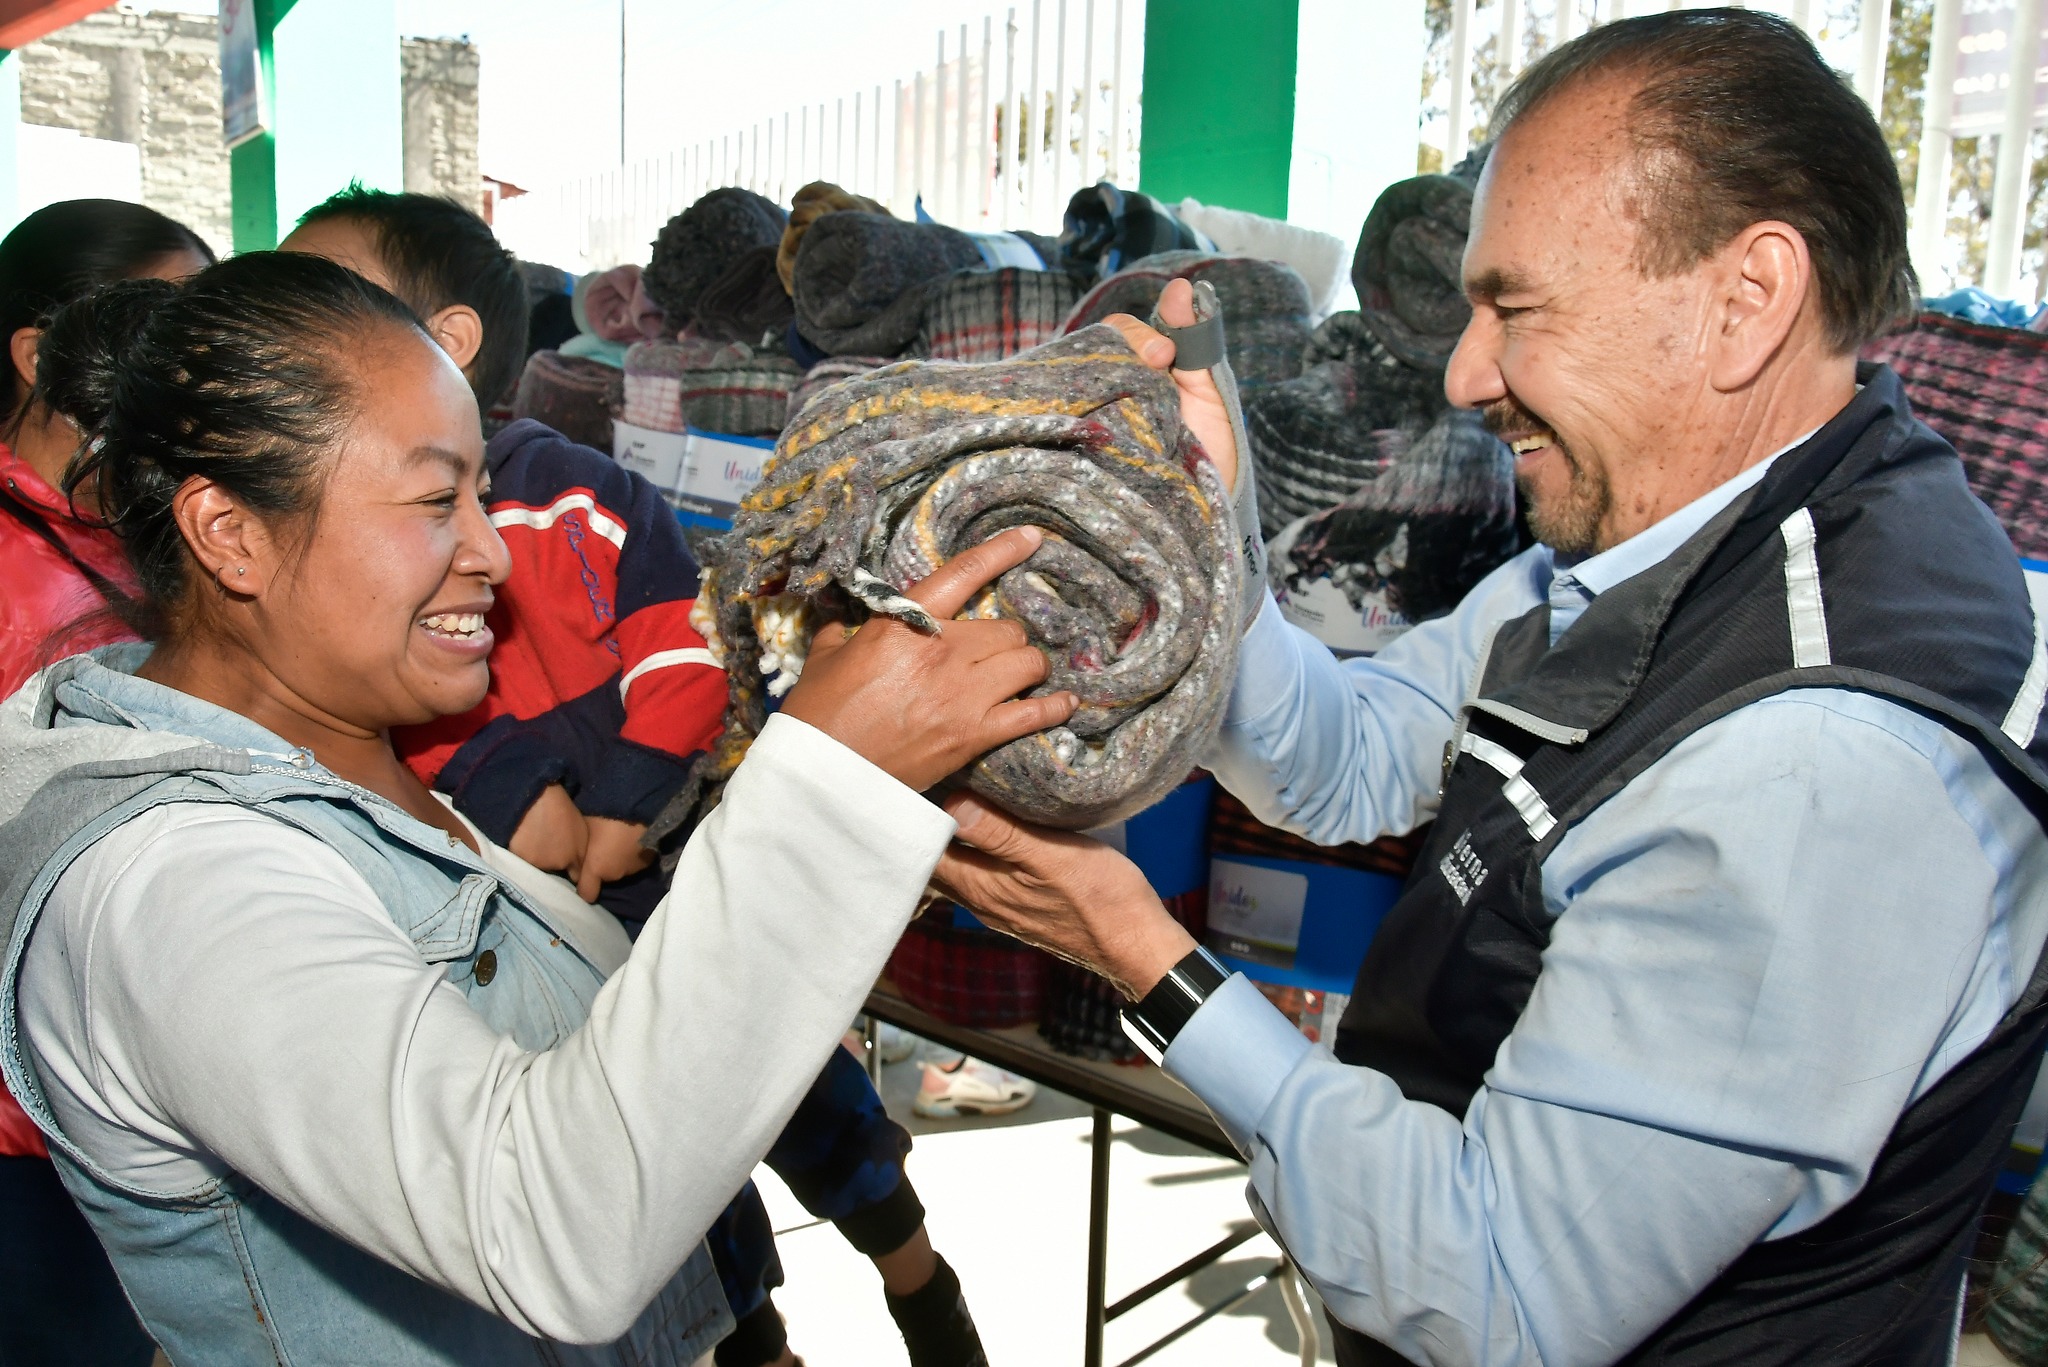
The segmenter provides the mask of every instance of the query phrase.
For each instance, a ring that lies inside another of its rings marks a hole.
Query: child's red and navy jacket
[[[698,590],[698,571],[672,511],[649,482],[592,448],[578,445],[536,421],[522,420],[505,427],[487,446],[491,519],[506,541],[513,569],[487,618],[496,639],[489,692],[477,709],[394,735],[401,757],[424,781],[446,793],[493,840],[504,846],[546,784],[562,782],[583,813],[645,824],[685,782],[691,758],[718,736],[726,695],[724,676],[688,617]]]

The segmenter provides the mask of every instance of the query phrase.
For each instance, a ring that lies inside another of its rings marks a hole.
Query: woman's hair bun
[[[176,283],[147,278],[120,282],[102,288],[59,309],[49,321],[38,343],[36,398],[53,411],[70,419],[89,437],[100,434],[114,406],[117,387],[147,343],[148,323],[181,289]]]

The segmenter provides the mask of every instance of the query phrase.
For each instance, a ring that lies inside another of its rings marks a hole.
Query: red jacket
[[[684,783],[693,757],[720,734],[726,697],[724,675],[688,619],[698,590],[697,569],[674,515],[652,484],[600,453],[529,420],[513,423],[489,442],[486,459],[494,482],[489,514],[507,543],[513,568],[487,619],[496,638],[487,697],[471,712],[393,733],[399,755],[424,781],[440,789],[494,841],[505,845],[544,786],[561,782],[584,814],[646,823]]]
[[[136,638],[120,621],[104,615],[72,628],[108,605],[98,584],[132,597],[139,587],[118,540],[109,532],[74,517],[67,499],[5,445],[0,443],[0,697],[12,696],[30,676],[52,660],[100,645]],[[0,1091],[0,1156],[46,1155],[40,1134],[4,1090]]]

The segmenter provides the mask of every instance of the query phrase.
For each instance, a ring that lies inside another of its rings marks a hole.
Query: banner
[[[219,58],[222,77],[223,130],[225,146],[232,148],[264,132],[267,122],[254,0],[219,0]]]

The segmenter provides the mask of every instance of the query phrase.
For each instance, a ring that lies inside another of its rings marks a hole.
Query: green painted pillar
[[[270,110],[269,129],[231,152],[234,244],[237,251],[271,249],[302,213],[355,179],[372,188],[403,189],[402,97],[396,0],[256,0],[258,46]]]
[[[1203,202],[1285,219],[1293,148],[1299,0],[1149,0],[1146,13],[1143,72],[1143,122],[1140,189],[1171,204],[1189,195]]]
[[[1354,241],[1367,212],[1383,188],[1415,173],[1426,35],[1425,0],[1149,0],[1146,13],[1141,189],[1172,204],[1189,195],[1208,204],[1262,213]]]

